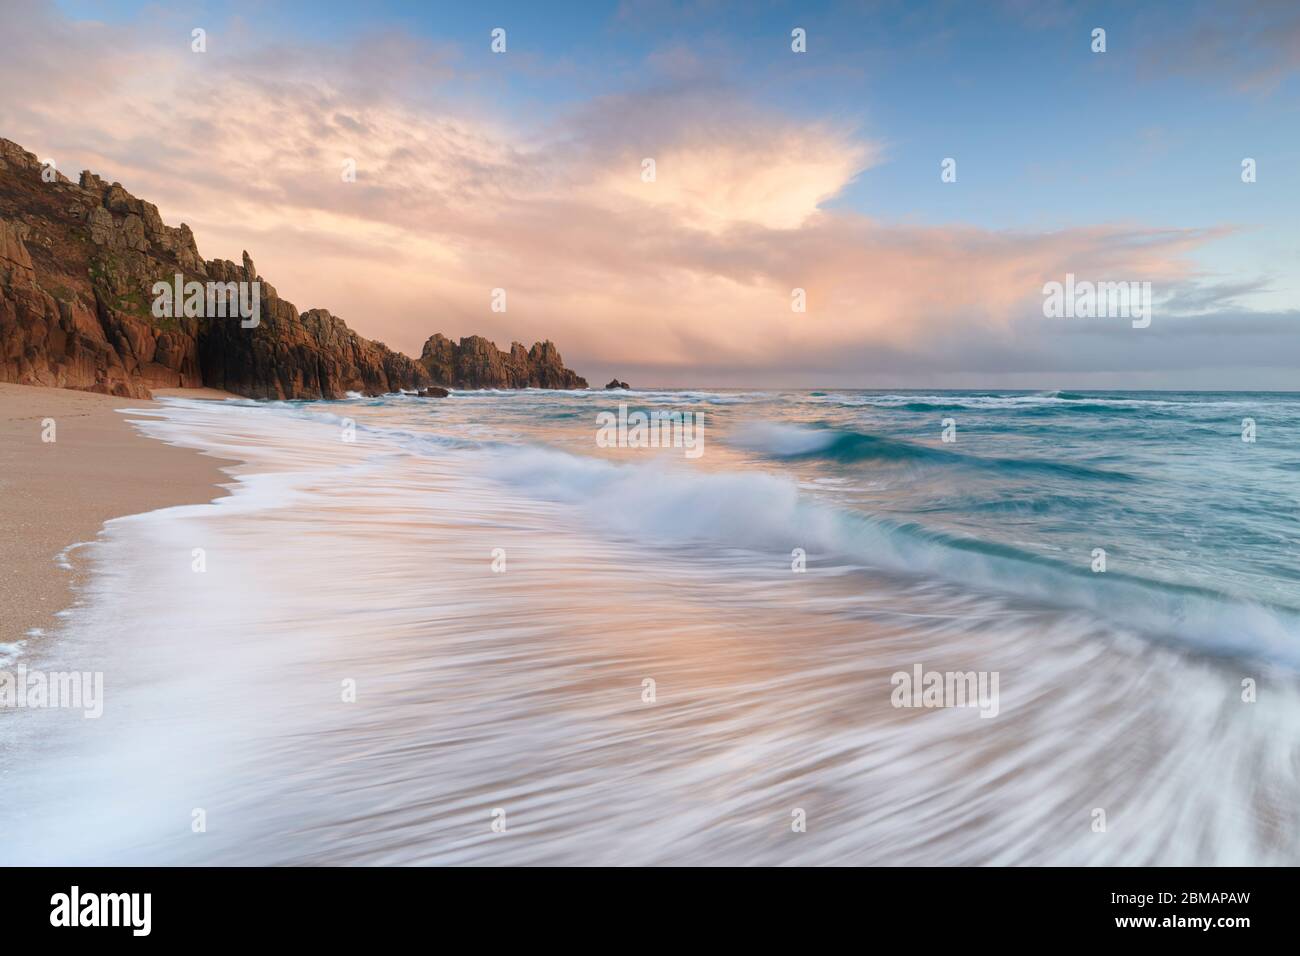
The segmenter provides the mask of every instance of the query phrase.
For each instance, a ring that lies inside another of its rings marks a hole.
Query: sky
[[[200,2],[0,0],[0,132],[72,176],[86,167],[157,204],[168,224],[189,223],[206,258],[252,255],[262,276],[301,309],[326,307],[362,334],[416,355],[430,333],[556,343],[568,364],[598,385],[614,376],[640,386],[1293,388],[1300,385],[1300,7],[1291,1],[1076,3],[1043,0],[919,3],[620,3]],[[1046,317],[1043,285],[1070,275],[1092,282],[1151,282],[1154,315],[1145,329],[1122,317]],[[1255,182],[1242,182],[1243,160],[1254,160]],[[505,52],[491,49],[495,29],[505,30]],[[806,50],[792,50],[794,29],[804,30]],[[193,50],[193,30],[205,30],[206,49]]]

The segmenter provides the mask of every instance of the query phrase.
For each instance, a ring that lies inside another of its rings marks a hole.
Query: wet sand
[[[49,632],[59,611],[71,605],[79,572],[73,551],[72,570],[59,566],[58,557],[70,545],[94,539],[107,519],[180,504],[203,502],[222,495],[218,483],[224,480],[218,460],[142,436],[119,409],[150,407],[155,403],[72,390],[0,384],[0,644],[23,639],[33,628]],[[226,393],[208,389],[157,390],[158,397],[228,398]],[[54,441],[42,440],[49,432],[47,420],[52,420]]]

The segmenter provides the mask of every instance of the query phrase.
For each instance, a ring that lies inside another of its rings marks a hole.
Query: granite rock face
[[[350,391],[371,395],[436,386],[586,388],[586,382],[564,367],[552,342],[542,342],[527,351],[516,343],[507,355],[478,335],[454,343],[438,334],[430,338],[419,361],[355,334],[341,319],[320,308],[301,313],[260,276],[246,251],[241,263],[201,258],[190,227],[164,225],[157,207],[86,171],[75,183],[9,140],[0,139],[0,381],[81,389],[129,397],[148,398],[151,388],[211,386],[254,398],[287,399],[343,398]],[[258,283],[256,326],[214,313],[211,304],[187,316],[180,304],[161,318],[153,314],[155,282],[173,283],[178,274],[184,283]]]
[[[367,340],[348,328],[344,321],[321,308],[299,313],[293,304],[279,298],[273,286],[261,279],[246,252],[240,265],[223,259],[207,262],[208,273],[216,282],[260,283],[260,304],[257,327],[245,328],[239,318],[208,320],[197,341],[203,384],[251,397],[265,399],[342,398],[350,391],[372,396],[400,390],[416,390],[430,383],[421,364],[379,342]]]
[[[534,344],[530,350],[518,342],[512,343],[509,353],[500,350],[490,341],[478,335],[463,337],[458,344],[438,332],[430,337],[424,345],[420,362],[433,383],[446,387],[466,389],[493,388],[509,389],[516,388],[583,389],[588,387],[586,380],[565,367],[556,346],[549,340]]]
[[[150,387],[196,387],[202,385],[197,356],[197,319],[158,321],[150,315],[149,285],[168,271],[187,271],[201,276],[203,265],[188,227],[172,228],[163,225],[156,208],[87,173],[75,183],[7,140],[0,139],[0,381],[83,389],[130,397],[148,397]]]

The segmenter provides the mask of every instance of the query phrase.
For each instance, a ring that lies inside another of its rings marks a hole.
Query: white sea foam
[[[1300,853],[1294,760],[1300,703],[1294,675],[1249,659],[1220,662],[1142,639],[1140,626],[1072,605],[1060,578],[828,506],[778,474],[613,463],[541,447],[455,441],[386,404],[357,409],[358,441],[340,442],[337,415],[315,407],[172,402],[136,417],[147,434],[239,459],[228,498],[114,521],[84,555],[96,570],[65,628],[39,642],[42,661],[105,671],[104,718],[72,723],[51,712],[0,715],[1,863],[511,863],[1076,863],[1282,863]],[[1002,696],[996,720],[965,710],[902,712],[890,706],[890,674],[918,663],[939,670],[998,670]],[[1241,701],[1243,674],[1267,687],[1268,709]],[[1107,808],[1112,836],[1091,831],[1092,808]],[[810,571],[791,573],[791,548],[806,548]],[[808,833],[790,833],[792,808],[807,810]],[[491,832],[492,808],[507,809],[508,833]],[[208,833],[190,832],[194,809],[207,811]],[[341,701],[342,681],[355,681],[356,703]],[[193,548],[205,549],[206,571],[193,571]],[[656,702],[642,701],[644,679],[656,681]],[[1045,593],[1028,602],[1013,577]]]
[[[872,567],[1089,611],[1163,639],[1180,641],[1212,653],[1241,654],[1300,668],[1300,619],[1290,610],[1268,608],[1215,595],[1117,575],[1100,578],[1005,549],[999,551],[836,509],[802,496],[793,480],[761,473],[700,473],[662,463],[640,466],[618,465],[542,448],[495,448],[486,472],[511,484],[519,494],[564,502],[580,510],[591,524],[639,541],[698,541],[780,555],[795,547]],[[777,442],[799,441],[801,431],[781,428]]]
[[[779,456],[795,456],[824,450],[832,445],[838,436],[838,432],[828,429],[815,429],[804,426],[769,422],[749,422],[739,427],[731,436],[731,443],[746,449]]]

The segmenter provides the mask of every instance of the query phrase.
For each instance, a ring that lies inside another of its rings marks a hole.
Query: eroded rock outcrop
[[[173,229],[162,224],[156,208],[87,173],[76,183],[37,162],[37,157],[0,138],[0,381],[84,389],[131,397],[147,397],[152,386],[201,386],[197,355],[195,319],[157,323],[149,313],[148,285],[167,268],[203,268],[188,228]]]
[[[509,353],[504,352],[484,337],[475,335],[462,338],[458,344],[438,332],[430,337],[424,345],[420,363],[434,383],[446,387],[466,389],[491,388],[526,388],[579,389],[588,387],[586,380],[565,367],[556,346],[549,340],[535,344],[528,350],[519,342],[512,343]]]
[[[260,312],[256,328],[244,328],[239,320],[209,320],[199,337],[199,356],[204,384],[254,398],[289,399],[309,397],[342,398],[350,391],[370,395],[421,388],[430,383],[422,366],[410,357],[358,335],[341,319],[321,308],[299,313],[293,304],[279,298],[274,288],[257,274],[254,264],[245,251],[241,265],[223,259],[207,262],[209,275],[217,282],[258,282],[260,287]]]
[[[157,207],[86,171],[77,182],[41,165],[36,155],[0,138],[0,381],[74,388],[132,397],[148,397],[151,388],[209,386],[260,399],[343,398],[348,391],[373,394],[430,387],[586,387],[586,382],[564,366],[554,345],[549,341],[503,353],[487,340],[474,335],[455,343],[438,334],[430,338],[419,361],[355,334],[341,319],[320,308],[301,313],[260,276],[246,251],[240,263],[201,259],[190,227],[164,225]],[[179,275],[183,282],[258,283],[258,322],[247,328],[238,317],[209,317],[211,310],[187,314],[179,308],[161,319],[152,314],[154,284]]]

